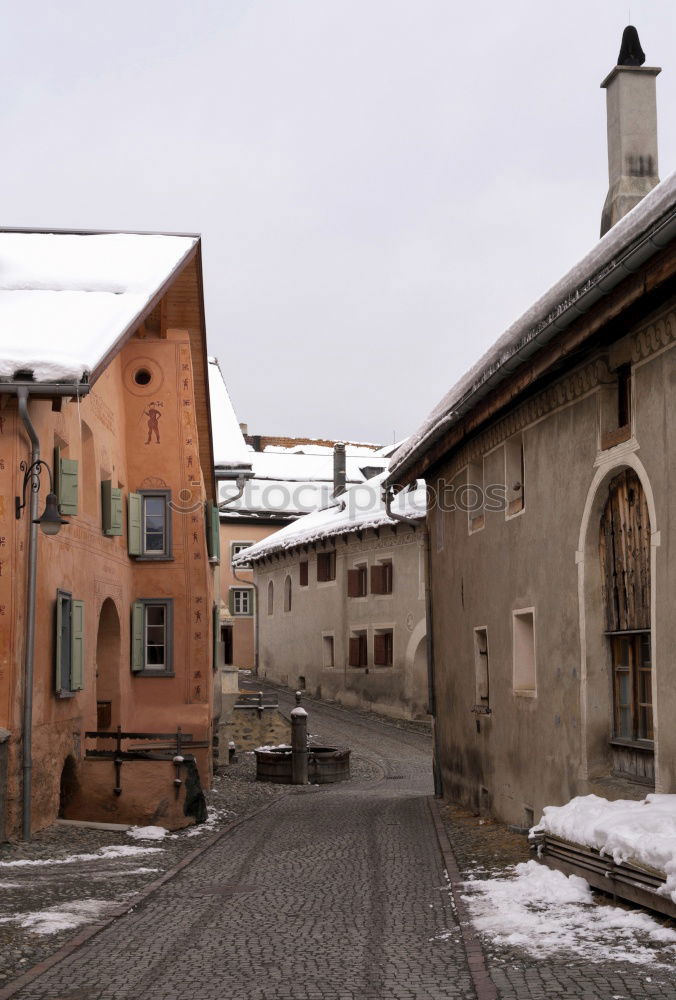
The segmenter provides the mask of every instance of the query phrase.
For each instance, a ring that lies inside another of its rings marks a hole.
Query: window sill
[[[156,677],[161,678],[174,677],[176,676],[173,671],[153,670],[142,670],[138,671],[132,671],[132,675],[136,677]]]
[[[532,690],[524,689],[522,690],[514,690],[513,692],[514,696],[521,698],[530,699],[537,699],[537,690]]]
[[[601,443],[601,450],[608,450],[618,445],[627,441],[631,438],[631,425],[626,425],[604,434]]]
[[[610,745],[616,747],[637,750],[646,753],[654,754],[654,741],[648,740],[634,740],[618,737],[613,737],[609,742]]]
[[[56,698],[63,700],[71,699],[71,698],[75,697],[78,691],[74,691],[62,689],[58,689],[55,693]]]
[[[129,556],[136,562],[157,562],[174,561],[173,555],[151,555],[143,554],[145,555]]]

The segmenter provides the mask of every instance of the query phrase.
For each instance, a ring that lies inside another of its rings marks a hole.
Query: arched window
[[[290,575],[287,575],[285,580],[284,589],[284,608],[285,612],[289,612],[291,610],[292,600],[292,584]]]
[[[82,455],[81,453],[82,467],[81,481],[82,485],[82,508],[84,513],[93,517],[97,517],[100,487],[97,469],[93,434],[88,425],[82,420],[81,427]]]
[[[274,585],[272,580],[269,580],[268,586],[267,611],[268,615],[272,615],[274,610]]]
[[[610,482],[608,496],[601,519],[600,534],[600,555],[605,604],[605,627],[610,644],[614,711],[613,735],[615,740],[626,744],[626,749],[616,750],[615,769],[633,774],[636,767],[645,779],[650,775],[645,758],[651,752],[653,738],[651,625],[650,620],[650,521],[646,497],[639,478],[633,469],[625,469]]]

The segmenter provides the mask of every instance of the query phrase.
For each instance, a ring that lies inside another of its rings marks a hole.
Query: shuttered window
[[[157,599],[146,598],[135,601],[132,607],[131,624],[131,668],[134,673],[152,676],[173,674],[173,601],[169,599]]]
[[[307,560],[299,562],[299,585],[302,587],[308,586],[309,580],[309,564]]]
[[[104,535],[109,537],[122,535],[123,531],[122,520],[122,490],[118,487],[113,487],[110,479],[101,482],[102,508],[102,527]]]
[[[128,493],[128,551],[130,555],[146,560],[167,560],[172,558],[172,541],[171,492],[164,490],[153,490]]]
[[[84,688],[84,601],[74,600],[70,593],[58,589],[56,601],[55,624],[55,688],[58,697],[66,697]]]
[[[61,456],[59,447],[56,447],[54,457],[55,489],[61,515],[77,515],[78,511],[78,462]]]
[[[249,616],[253,615],[253,588],[231,588],[229,592],[229,610],[231,615],[236,616]]]
[[[354,598],[363,597],[367,595],[367,565],[361,565],[352,569],[348,570],[347,576],[348,590],[348,596]]]
[[[384,561],[371,566],[371,593],[378,595],[384,595],[393,593],[393,566],[392,561]]]
[[[317,556],[317,582],[328,582],[336,579],[336,554],[335,550],[324,552],[320,552]]]
[[[392,630],[384,630],[374,635],[374,665],[379,666],[393,666],[393,634]]]
[[[368,651],[367,636],[366,632],[360,632],[351,636],[349,640],[349,666],[363,668],[368,666]]]

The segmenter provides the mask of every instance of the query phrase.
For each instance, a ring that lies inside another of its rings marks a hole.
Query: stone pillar
[[[291,737],[292,749],[292,784],[297,785],[307,784],[308,780],[307,722],[307,712],[300,706],[291,711],[292,733]]]

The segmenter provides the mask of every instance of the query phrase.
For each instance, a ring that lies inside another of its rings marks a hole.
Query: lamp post
[[[22,510],[26,505],[26,491],[29,481],[31,492],[37,494],[40,489],[41,468],[44,467],[48,471],[50,487],[46,499],[45,509],[41,517],[32,519],[32,523],[38,524],[45,535],[54,535],[59,532],[61,525],[69,523],[60,516],[57,497],[53,491],[53,478],[51,468],[45,461],[38,459],[28,466],[23,460],[20,464],[20,468],[24,475],[21,497],[15,496],[15,510],[16,518],[20,519]]]

